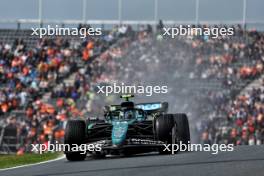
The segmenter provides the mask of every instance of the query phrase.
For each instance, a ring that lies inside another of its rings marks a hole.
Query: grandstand
[[[105,97],[96,93],[96,84],[109,84],[109,81],[115,80],[129,84],[167,84],[170,92],[166,95],[156,95],[149,99],[169,101],[171,112],[187,112],[190,118],[193,142],[210,143],[232,143],[236,145],[251,145],[264,143],[264,96],[263,70],[264,58],[264,33],[260,30],[251,29],[247,26],[263,25],[263,21],[246,21],[246,4],[243,4],[243,19],[224,22],[220,20],[207,21],[199,18],[199,4],[194,5],[195,19],[188,21],[166,20],[158,22],[158,15],[160,11],[157,1],[155,0],[153,19],[143,21],[122,19],[122,4],[118,4],[118,19],[110,20],[87,20],[86,9],[83,8],[81,20],[55,20],[43,19],[40,3],[38,18],[30,19],[0,19],[0,23],[16,24],[17,28],[0,30],[0,153],[19,153],[30,152],[30,143],[44,143],[58,141],[63,142],[64,128],[68,119],[77,117],[100,116],[102,112],[101,106],[118,101],[114,96]],[[103,36],[92,36],[82,39],[78,36],[48,36],[41,39],[37,36],[31,36],[32,30],[26,29],[22,25],[43,26],[50,24],[61,24],[61,26],[90,27],[86,24],[103,26]],[[162,35],[162,26],[176,26],[180,24],[193,24],[197,26],[208,25],[212,27],[234,26],[236,35],[221,37],[216,39],[199,36],[178,36],[173,39]],[[144,96],[137,99],[144,101]]]
[[[38,108],[42,108],[44,116],[51,118],[55,116],[48,117],[49,114],[55,110],[52,106],[52,98],[46,99],[44,97],[51,97],[51,90],[68,78],[75,74],[78,69],[90,63],[116,41],[117,38],[107,39],[107,36],[116,35],[113,33],[109,34],[106,32],[102,38],[89,38],[89,40],[82,41],[79,37],[72,37],[58,38],[50,37],[42,39],[41,40],[30,36],[30,30],[0,30],[0,48],[1,62],[0,66],[1,74],[0,73],[1,88],[0,95],[1,99],[0,103],[1,107],[0,113],[1,117],[1,145],[3,150],[6,151],[6,141],[9,136],[7,132],[13,125],[13,131],[10,135],[11,139],[16,133],[19,138],[23,138],[27,141],[29,131],[33,130],[33,133],[40,130],[31,126],[36,122],[39,125],[43,125],[42,130],[46,124],[39,124],[42,119],[36,119],[42,117],[36,116],[40,110],[33,106],[39,106]],[[21,139],[17,139],[17,144],[23,144],[24,142],[20,143]],[[23,130],[28,130],[25,134]],[[17,133],[17,130],[22,130]],[[24,129],[29,127],[31,129]],[[25,126],[26,124],[30,126]]]
[[[233,99],[248,85],[262,75],[263,71],[263,34],[255,31],[244,31],[238,27],[236,36],[215,40],[211,39],[180,37],[173,39],[159,39],[159,33],[154,33],[147,27],[137,31],[128,28],[125,33],[120,33],[115,29],[108,31],[103,38],[90,38],[83,41],[78,38],[63,38],[63,42],[60,38],[45,38],[41,40],[33,37],[29,38],[29,30],[1,30],[1,37],[1,89],[1,121],[2,127],[1,142],[2,152],[27,151],[27,144],[37,142],[44,142],[48,140],[61,140],[63,133],[63,127],[67,118],[71,118],[101,113],[99,108],[108,100],[102,97],[95,96],[93,85],[110,80],[117,80],[126,82],[127,78],[134,83],[155,82],[167,82],[169,87],[173,87],[168,96],[158,97],[170,101],[172,111],[181,111],[189,113],[193,125],[192,129],[202,134],[202,142],[231,142],[228,135],[219,140],[219,131],[225,129],[225,134],[234,133],[234,123],[237,117],[230,117],[229,111],[233,104]],[[22,79],[19,74],[27,64],[31,65],[32,72],[36,70],[40,75],[49,73],[56,74],[49,79],[43,77],[43,83],[39,82],[39,86],[33,86]],[[248,133],[250,139],[255,137],[255,143],[262,143],[263,132],[261,124],[256,129]],[[59,70],[52,70],[51,58],[62,57],[64,62],[54,66]],[[251,89],[247,91],[249,97],[254,91],[254,98],[262,92]],[[48,64],[48,69],[44,72],[40,68],[42,61]],[[97,53],[88,59],[84,56],[87,49],[92,53]],[[68,66],[65,72],[60,72],[60,64]],[[253,120],[260,119],[261,111],[254,115]],[[41,58],[40,51],[46,53],[45,58]],[[249,117],[244,117],[243,123],[247,123]],[[16,136],[17,142],[9,142]],[[36,64],[29,61],[35,57]],[[259,104],[261,100],[257,99],[253,102]],[[24,56],[26,61],[19,62]],[[241,144],[241,141],[237,139],[236,144]],[[13,61],[16,61],[22,65],[16,65]],[[159,70],[166,70],[166,72],[159,72]],[[12,71],[15,67],[19,70]],[[31,57],[30,52],[35,53]],[[105,39],[114,38],[110,41]],[[13,74],[10,78],[9,72]],[[7,103],[8,108],[4,109]],[[244,71],[244,67],[249,67]],[[10,58],[12,62],[6,59]],[[257,136],[253,135],[257,132]]]

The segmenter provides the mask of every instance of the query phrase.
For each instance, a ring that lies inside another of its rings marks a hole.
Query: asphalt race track
[[[69,162],[64,159],[39,165],[20,168],[3,171],[0,172],[0,176],[56,176],[54,175],[63,176],[131,176],[173,176],[247,176],[264,176],[264,145],[260,146],[242,146],[238,147],[232,152],[222,152],[216,155],[213,155],[208,152],[195,152],[183,153],[175,155],[159,155],[155,154],[141,155],[125,158],[127,157],[110,157],[103,159],[95,159],[87,158],[86,161],[78,162]]]

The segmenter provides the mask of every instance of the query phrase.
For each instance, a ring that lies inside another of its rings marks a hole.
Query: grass
[[[36,163],[45,161],[57,158],[63,154],[58,152],[57,153],[53,153],[37,154],[25,154],[20,156],[14,155],[0,155],[0,169],[12,167],[23,165]]]

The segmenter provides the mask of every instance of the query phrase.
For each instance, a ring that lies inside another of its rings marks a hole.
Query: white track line
[[[0,169],[0,171],[4,171],[9,170],[20,168],[31,166],[43,164],[52,162],[60,160],[65,158],[64,154],[63,156],[62,156],[58,158],[46,161],[36,163],[24,165],[21,165],[13,167],[8,168]]]

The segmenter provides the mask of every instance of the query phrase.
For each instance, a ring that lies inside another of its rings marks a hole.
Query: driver
[[[125,113],[125,119],[130,119],[128,120],[133,119],[133,110],[127,110]]]

